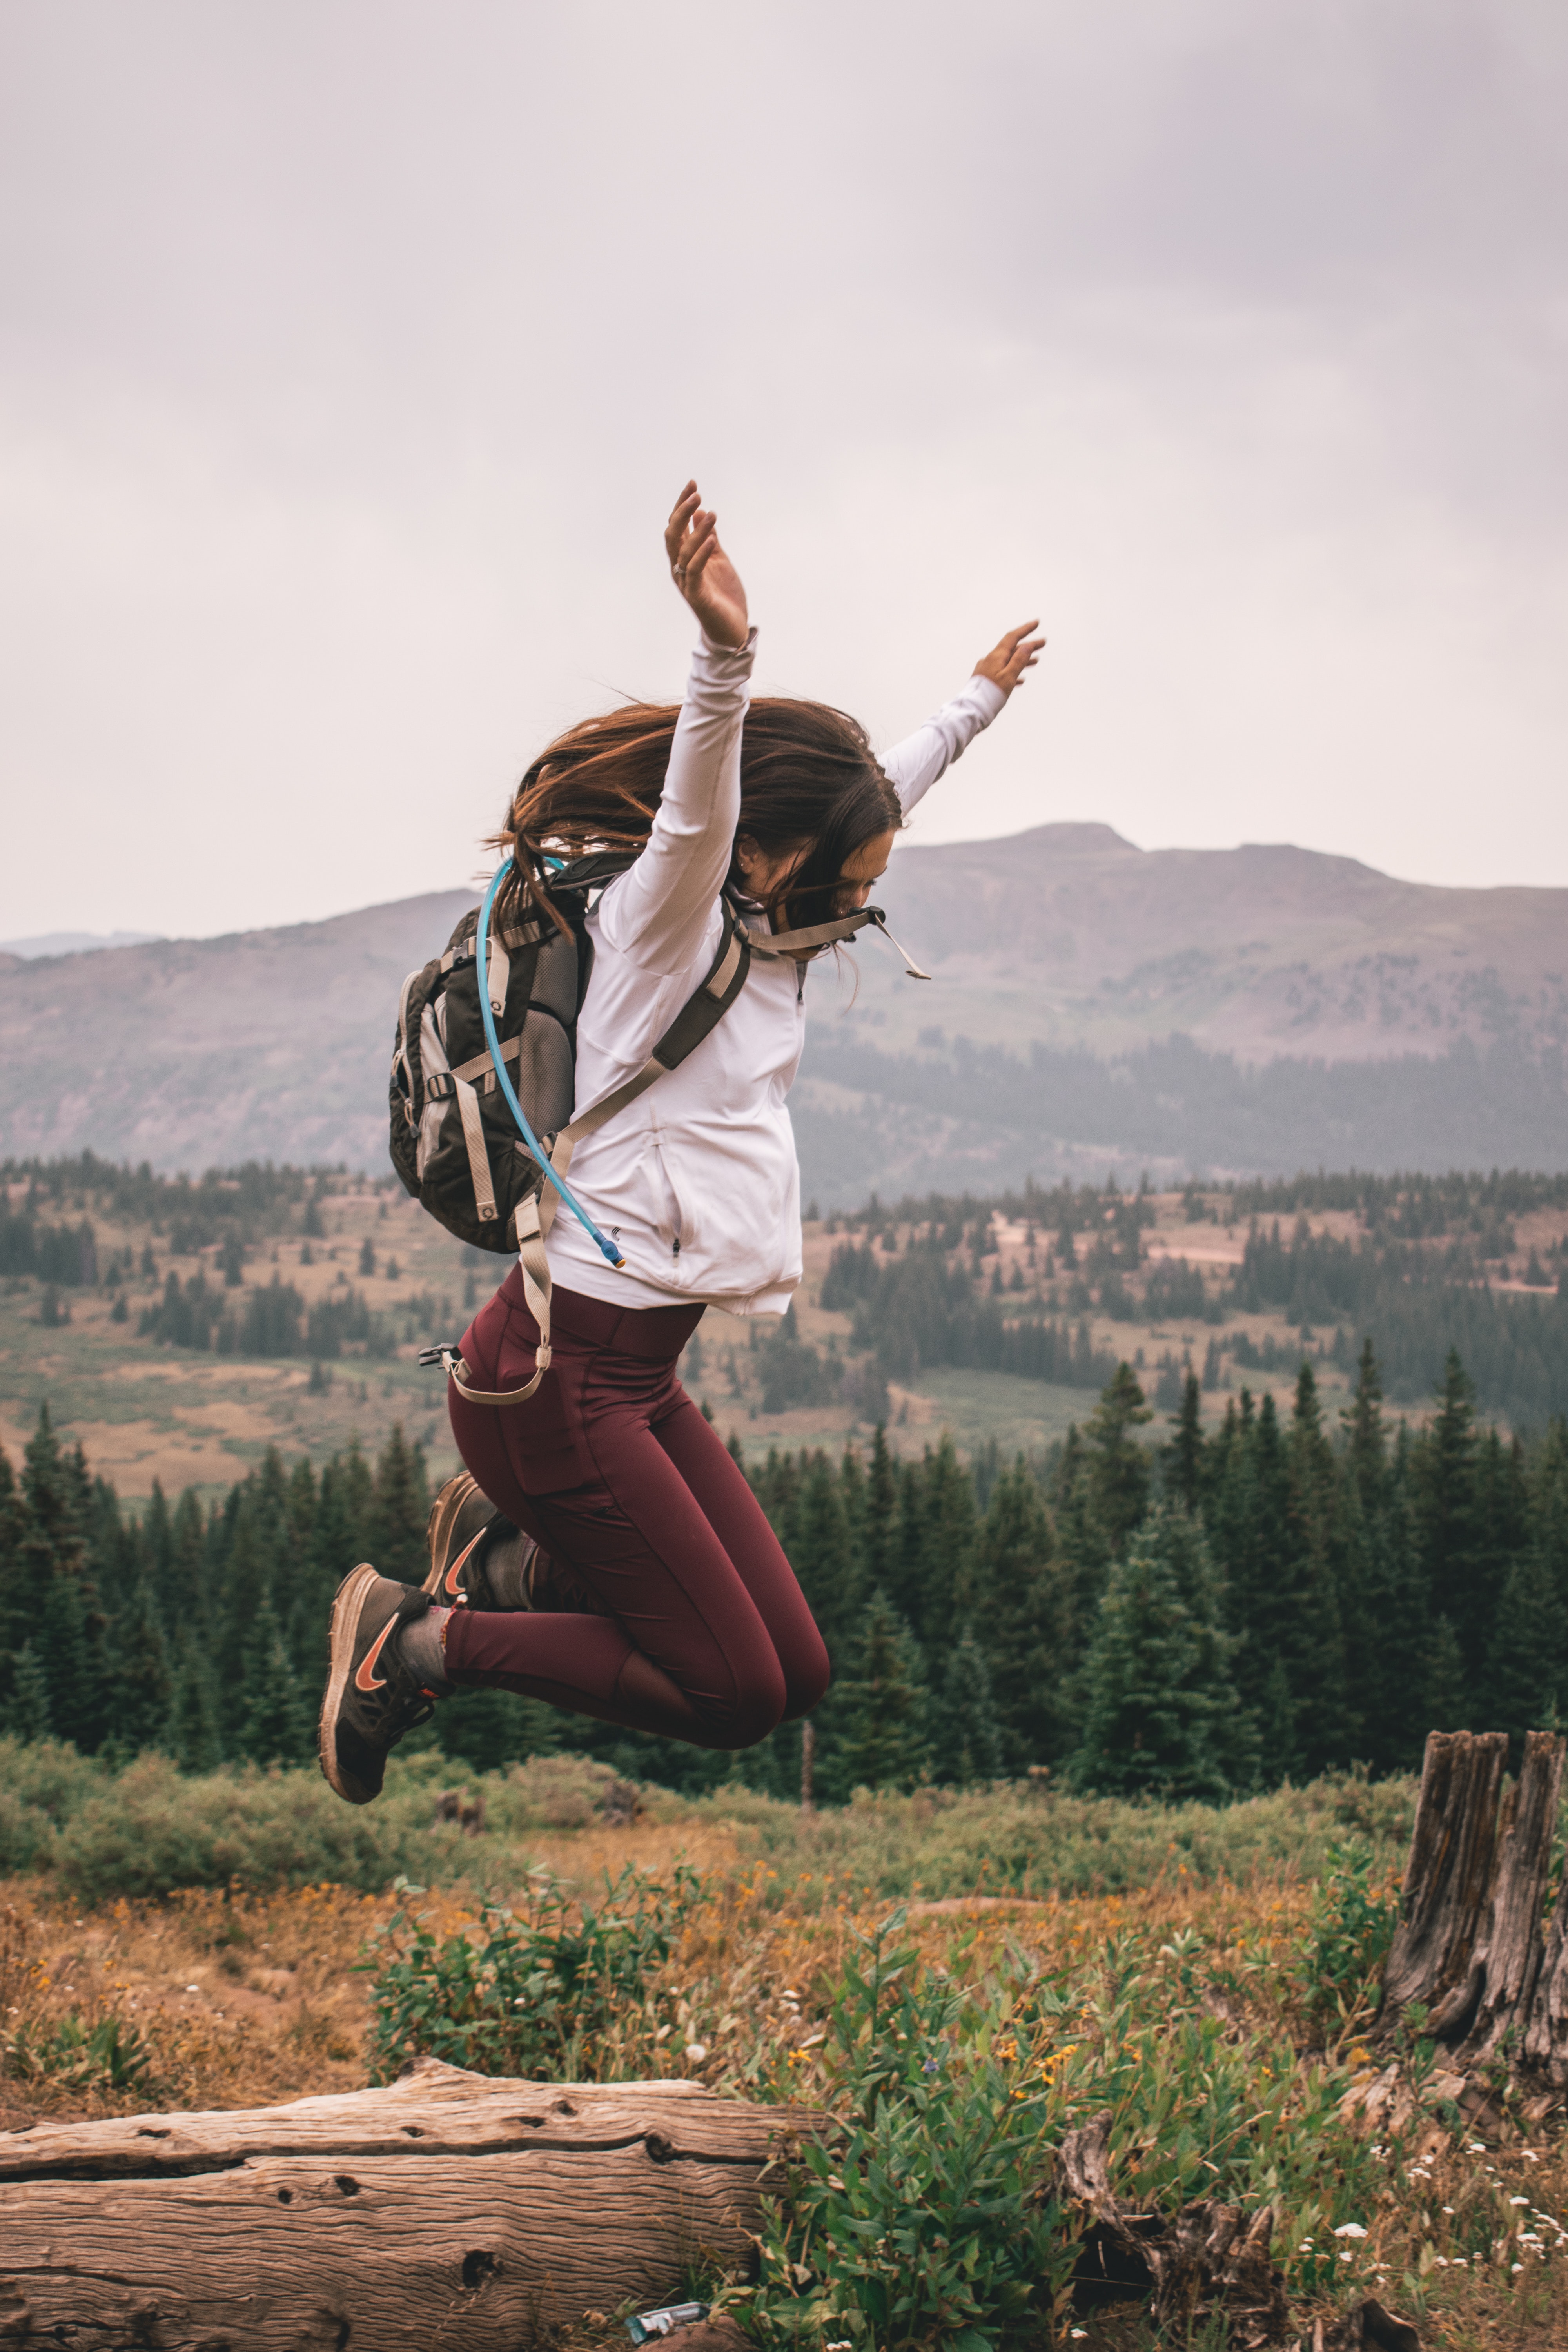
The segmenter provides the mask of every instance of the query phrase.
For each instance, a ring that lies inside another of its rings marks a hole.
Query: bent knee
[[[785,1699],[782,1720],[793,1722],[812,1713],[825,1696],[832,1680],[831,1663],[826,1646],[818,1637],[809,1651],[789,1661],[785,1670]]]
[[[706,1731],[710,1744],[730,1751],[752,1748],[766,1738],[784,1717],[787,1693],[784,1674],[776,1659],[742,1677],[738,1677],[726,1702],[704,1711]]]

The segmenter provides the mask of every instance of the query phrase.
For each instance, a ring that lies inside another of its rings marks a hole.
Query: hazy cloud
[[[687,635],[659,567],[658,522],[688,468],[719,503],[763,625],[766,681],[843,701],[887,736],[923,715],[1005,622],[1042,611],[1053,642],[1041,677],[921,818],[924,839],[1003,833],[1050,817],[1101,817],[1145,843],[1293,838],[1432,880],[1567,880],[1568,481],[1563,432],[1568,18],[1544,5],[1253,5],[638,6],[185,5],[52,3],[12,9],[0,27],[0,437],[6,831],[0,936],[69,925],[203,930],[309,916],[462,878],[514,772],[550,730],[623,690],[674,690]]]

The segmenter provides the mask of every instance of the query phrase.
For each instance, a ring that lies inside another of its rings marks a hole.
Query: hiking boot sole
[[[355,1785],[346,1784],[337,1756],[336,1733],[354,1666],[354,1654],[359,1613],[368,1589],[383,1580],[374,1566],[363,1562],[350,1572],[339,1587],[332,1604],[329,1631],[330,1654],[329,1675],[319,1720],[318,1750],[322,1772],[335,1793],[349,1803],[361,1804],[373,1801]]]

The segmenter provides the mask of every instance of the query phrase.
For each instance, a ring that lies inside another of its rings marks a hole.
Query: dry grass
[[[209,1892],[84,1912],[42,1881],[0,1885],[0,1998],[5,2042],[34,2046],[66,2019],[115,2019],[144,2038],[150,2067],[143,2083],[117,2091],[10,2074],[0,2084],[5,2124],[160,2107],[255,2105],[362,2084],[370,2000],[355,1961],[396,1900],[321,1886],[273,1896]],[[628,1863],[664,1874],[682,1857],[704,1870],[706,1888],[644,2018],[628,2021],[624,2070],[697,2076],[739,2095],[767,2088],[812,2098],[829,2090],[819,2042],[832,1992],[859,1931],[886,1913],[850,1888],[803,1891],[763,1863],[738,1864],[728,1829],[646,1822],[542,1839],[537,1858],[584,1887]],[[1358,2222],[1366,2236],[1338,2241],[1325,2229],[1316,2293],[1296,2281],[1297,2315],[1371,2291],[1401,2308],[1424,2299],[1423,2341],[1461,2352],[1547,2352],[1568,2344],[1568,2171],[1560,2118],[1513,2104],[1488,2125],[1485,2140],[1449,2128],[1441,2109],[1389,2161]],[[1175,1987],[1180,1955],[1201,1949],[1203,1978],[1244,1987],[1226,2039],[1268,2058],[1293,2016],[1293,1970],[1311,1902],[1310,1889],[1284,1879],[1194,1885],[1180,1872],[1125,1895],[1026,1900],[990,1896],[910,1903],[908,1935],[927,1962],[977,1979],[1013,1948],[1046,1976],[1068,1975],[1090,1995],[1113,1950],[1135,1937],[1152,2013]],[[1084,2352],[1127,2352],[1148,2342],[1136,2314],[1124,2310],[1076,2321]],[[441,1933],[476,1930],[481,1894],[458,1886],[419,1899]],[[1353,2021],[1342,2035],[1344,2063],[1354,2070],[1362,2055]],[[1066,2085],[1070,2039],[1050,2054]],[[616,2340],[608,2328],[585,2330],[582,2343]]]

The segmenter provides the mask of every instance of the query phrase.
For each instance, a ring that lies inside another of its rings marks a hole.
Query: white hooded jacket
[[[576,1147],[570,1183],[597,1223],[618,1241],[626,1267],[611,1269],[569,1209],[557,1214],[548,1245],[553,1280],[568,1290],[634,1308],[705,1302],[736,1314],[784,1310],[803,1275],[798,1165],[785,1098],[799,1065],[805,1024],[801,965],[758,956],[731,1011],[683,1063]],[[721,922],[720,898],[741,813],[741,740],[757,635],[736,651],[703,640],[694,656],[658,810],[647,845],[633,866],[605,888],[589,919],[595,960],[577,1032],[576,1111],[585,1110],[644,1066],[652,1045],[700,983],[717,950]],[[976,676],[951,703],[880,760],[906,814],[1005,703],[1003,689]]]

